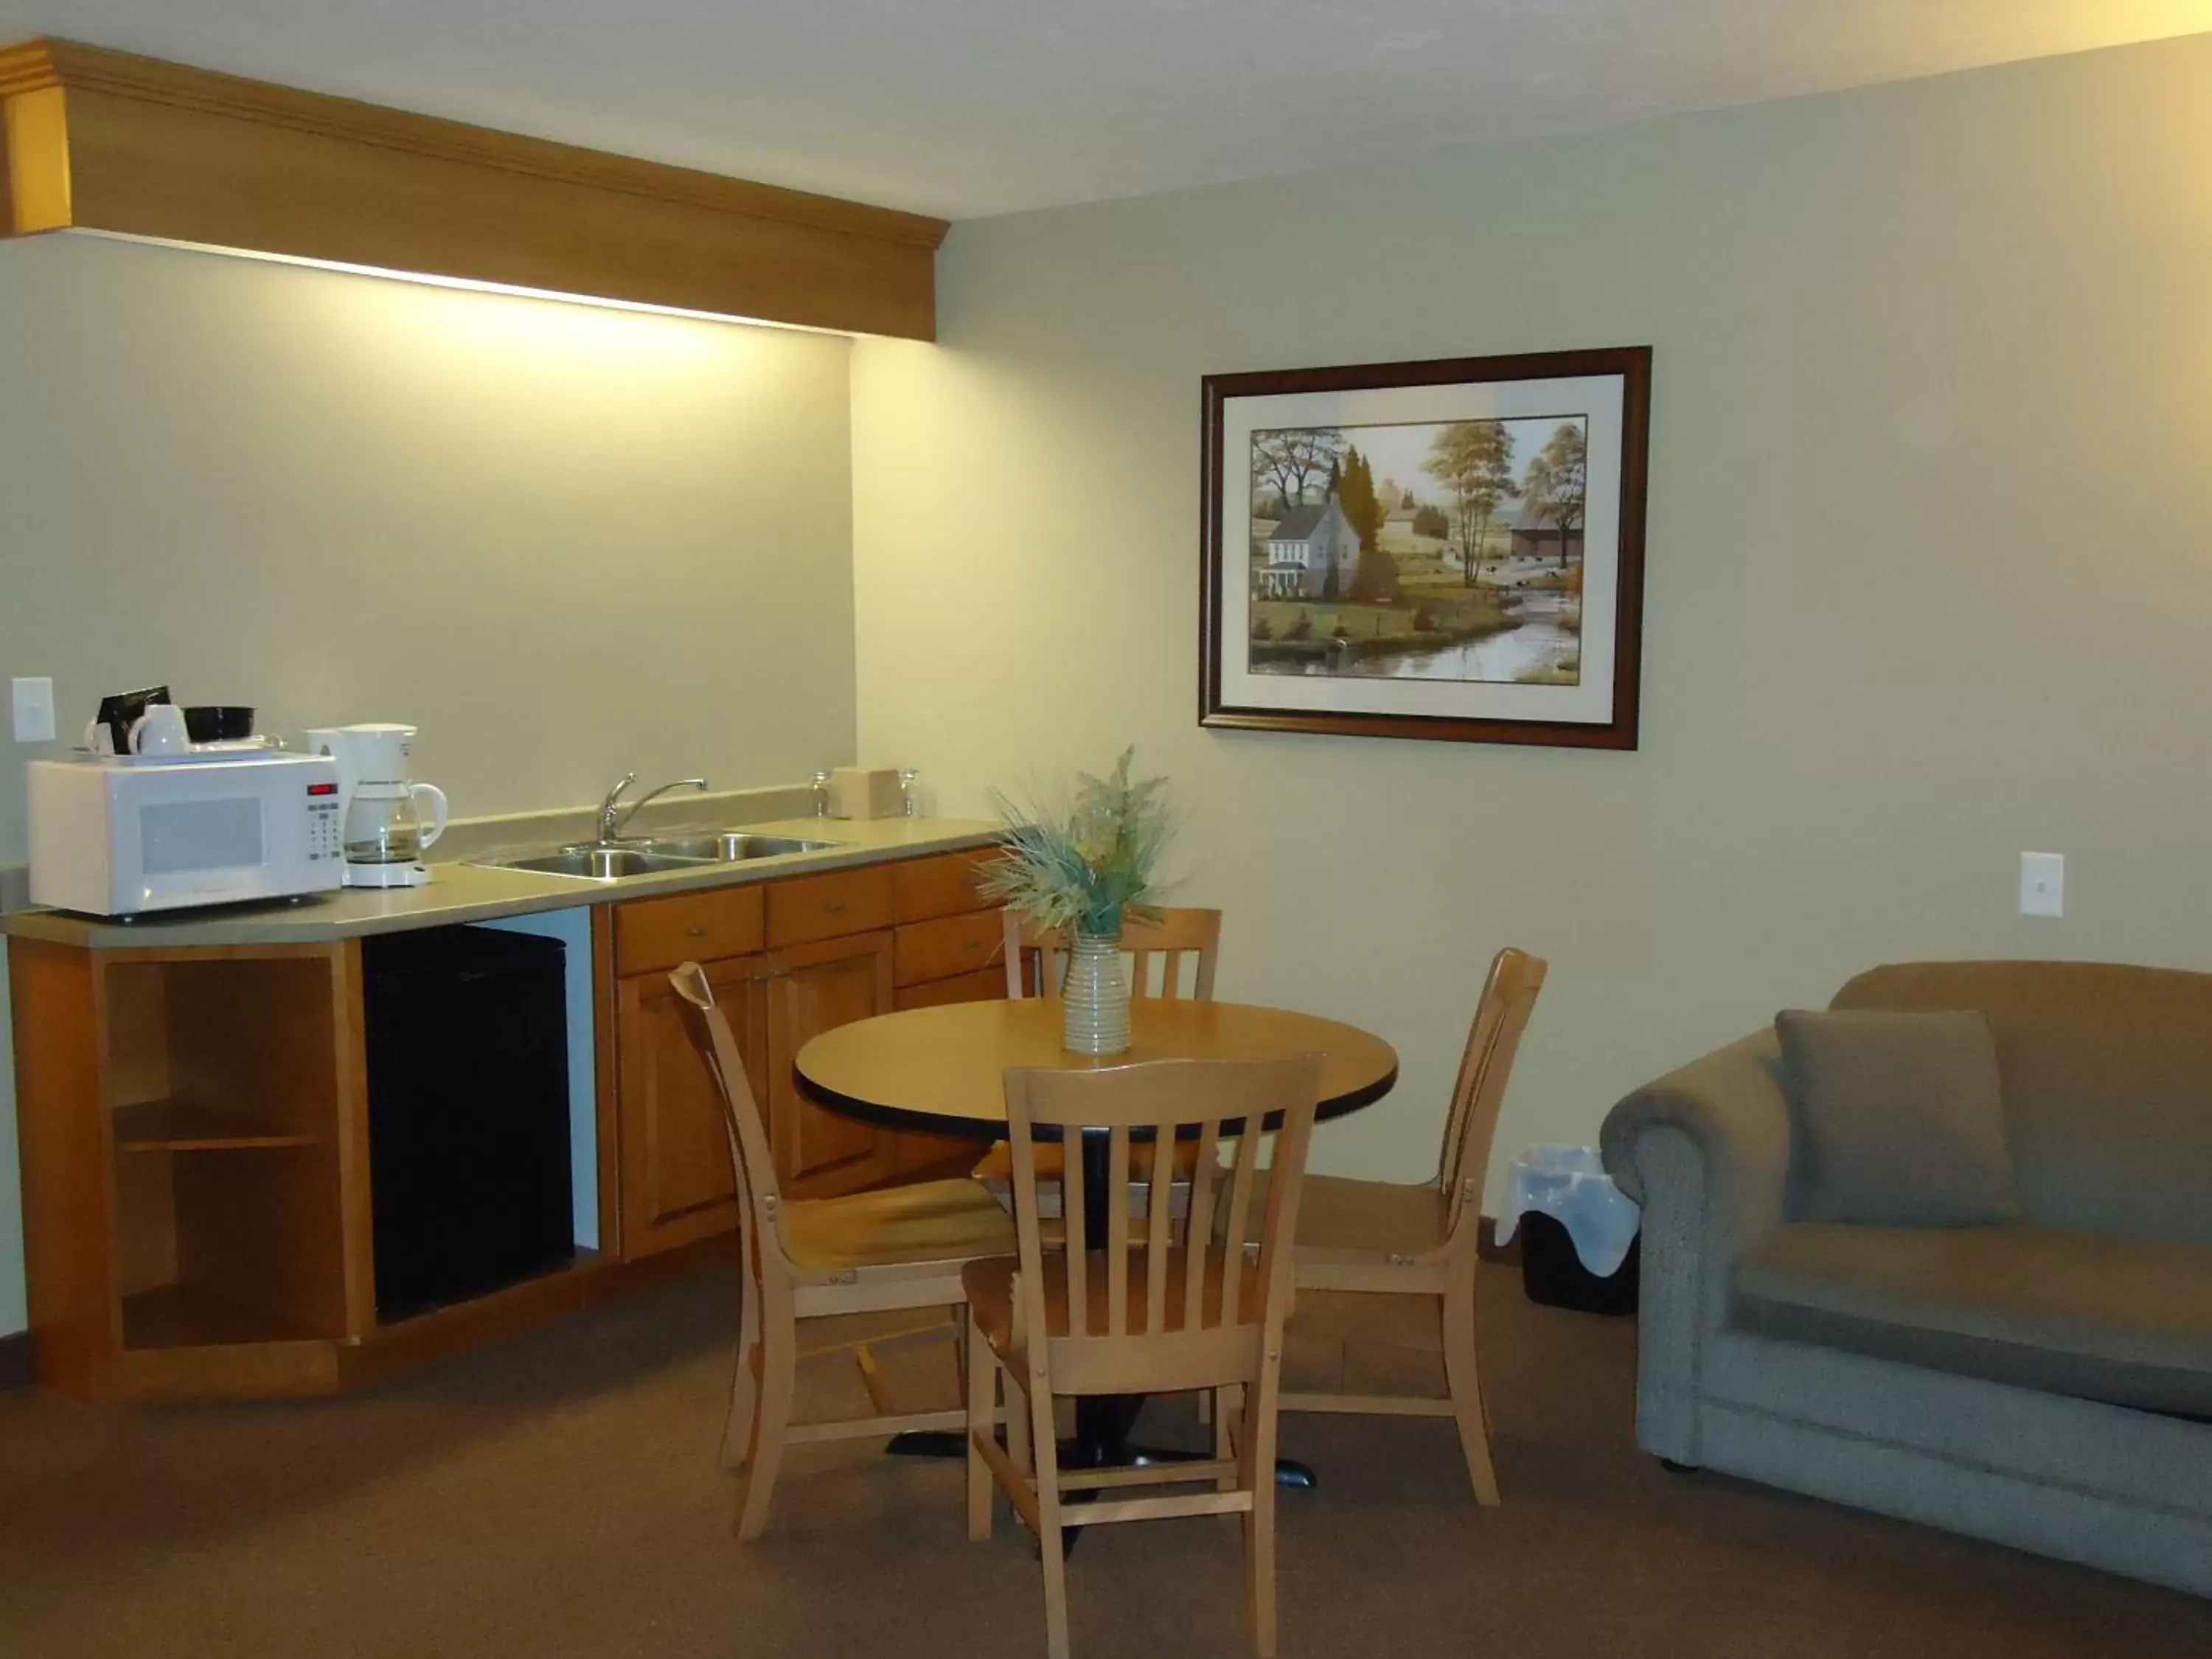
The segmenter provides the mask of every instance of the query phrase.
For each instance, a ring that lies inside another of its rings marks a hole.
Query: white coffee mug
[[[173,704],[159,703],[149,705],[144,714],[131,726],[129,735],[132,752],[143,756],[165,756],[187,753],[192,747],[182,708]]]

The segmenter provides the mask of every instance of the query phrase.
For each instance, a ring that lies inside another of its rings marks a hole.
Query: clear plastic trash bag
[[[1608,1278],[1619,1269],[1638,1231],[1641,1210],[1607,1176],[1597,1147],[1540,1143],[1527,1149],[1510,1164],[1509,1212],[1501,1221],[1496,1242],[1502,1246],[1515,1235],[1522,1214],[1534,1211],[1552,1216],[1565,1226],[1583,1267],[1595,1277]]]

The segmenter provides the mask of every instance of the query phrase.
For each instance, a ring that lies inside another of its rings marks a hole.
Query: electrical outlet
[[[2021,886],[2020,909],[2022,915],[2056,918],[2063,915],[2064,879],[2064,860],[2063,854],[2026,852],[2021,855]]]
[[[51,743],[56,737],[53,682],[48,678],[16,678],[11,683],[14,736],[18,744]]]

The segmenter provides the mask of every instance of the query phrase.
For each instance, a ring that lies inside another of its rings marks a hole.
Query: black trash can
[[[1522,1285],[1528,1300],[1538,1304],[1607,1316],[1632,1316],[1638,1310],[1640,1237],[1632,1243],[1620,1267],[1609,1276],[1600,1278],[1583,1265],[1567,1228],[1553,1217],[1538,1212],[1522,1216],[1519,1224]]]

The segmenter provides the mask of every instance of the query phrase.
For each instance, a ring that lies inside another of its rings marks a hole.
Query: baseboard
[[[1495,1218],[1486,1215],[1480,1218],[1478,1237],[1479,1253],[1482,1259],[1504,1263],[1518,1264],[1521,1255],[1521,1243],[1518,1231],[1502,1246],[1496,1239],[1499,1224]]]
[[[27,1386],[33,1381],[33,1350],[29,1333],[22,1332],[0,1337],[0,1389]]]

